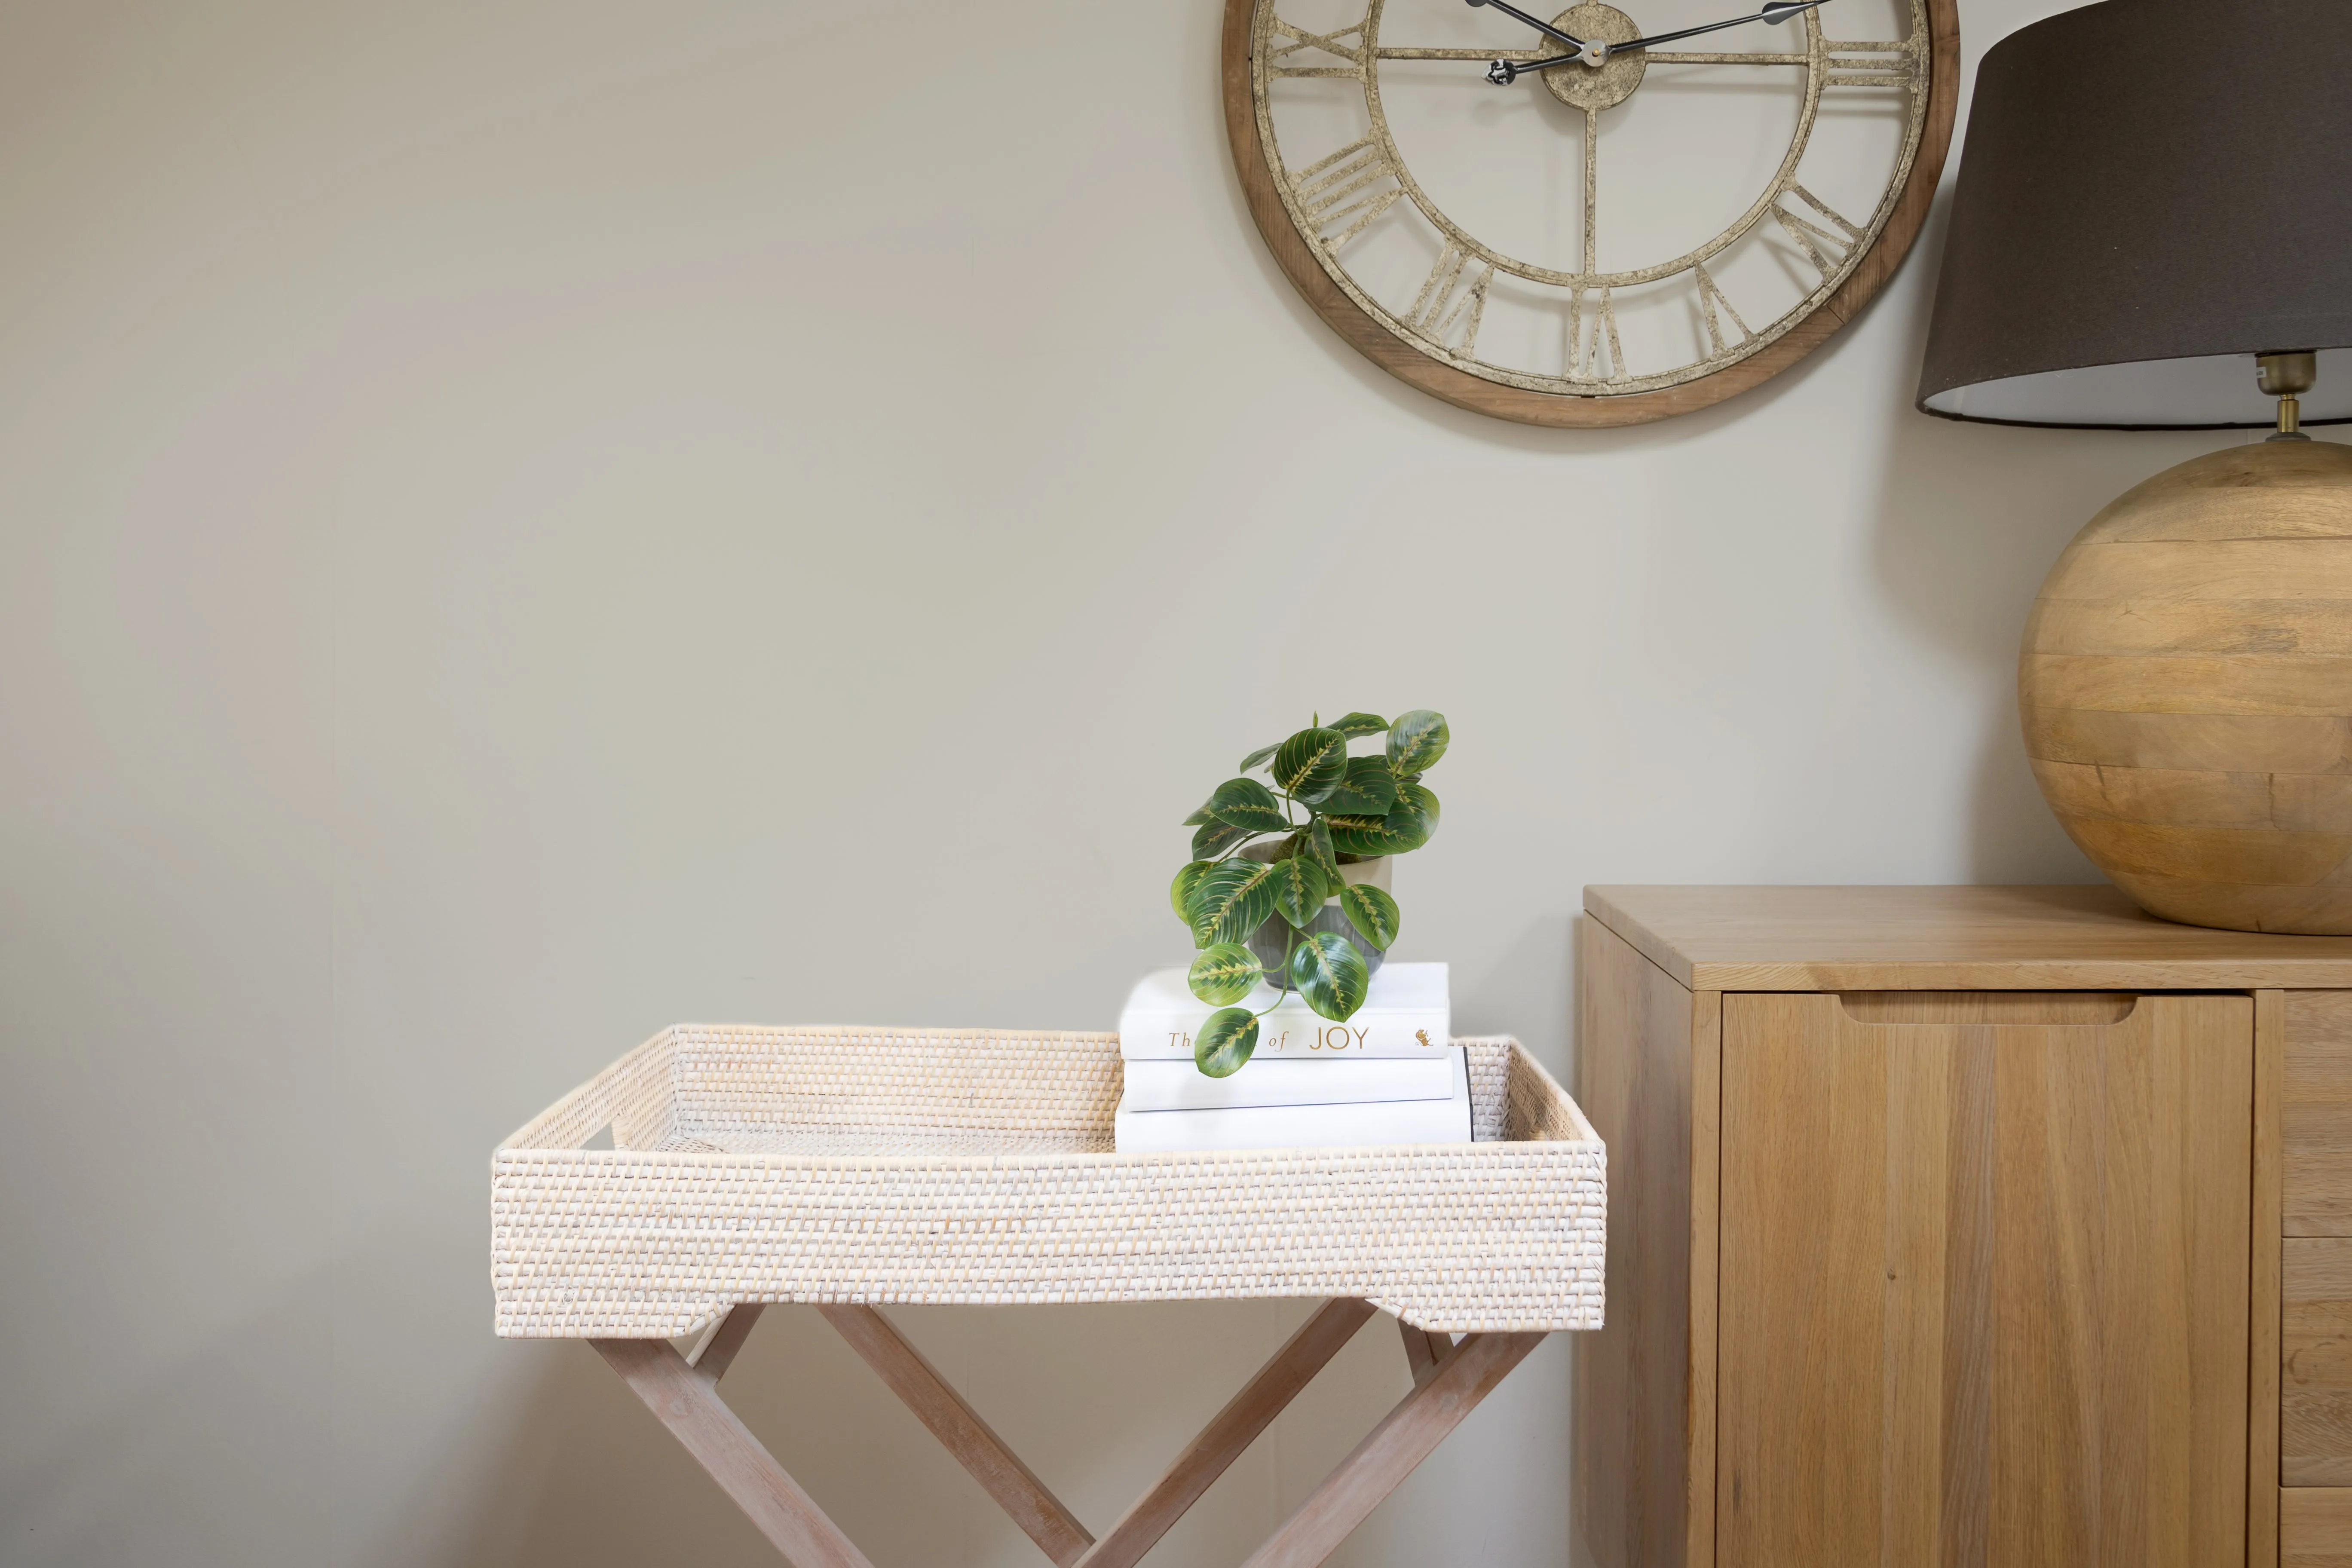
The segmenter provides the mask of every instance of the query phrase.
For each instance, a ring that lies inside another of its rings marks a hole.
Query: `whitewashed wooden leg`
[[[777,1462],[718,1395],[715,1374],[691,1367],[674,1347],[664,1341],[598,1339],[590,1342],[794,1568],[873,1568],[871,1563]]]
[[[863,1305],[821,1305],[817,1309],[932,1434],[1054,1563],[1066,1568],[1079,1562],[1095,1542],[1085,1528],[877,1310]]]
[[[1343,1299],[1326,1301],[1182,1452],[1161,1478],[1077,1564],[1076,1568],[1132,1568],[1249,1446],[1377,1310],[1368,1301]]]
[[[735,1305],[710,1327],[684,1359],[690,1364],[714,1383],[722,1378],[758,1321],[764,1308],[759,1303]]]
[[[1410,1392],[1246,1563],[1244,1568],[1317,1568],[1545,1336],[1543,1332],[1473,1334],[1459,1342],[1429,1380]]]
[[[1400,1319],[1398,1323],[1413,1385],[1417,1388],[1426,1383],[1435,1373],[1439,1364],[1455,1348],[1451,1334],[1424,1331],[1407,1324]]]

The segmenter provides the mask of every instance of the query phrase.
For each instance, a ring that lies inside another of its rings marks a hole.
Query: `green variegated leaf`
[[[1297,855],[1273,862],[1276,874],[1276,911],[1293,927],[1304,927],[1316,916],[1329,895],[1328,883],[1320,867],[1309,858]]]
[[[1255,830],[1237,827],[1228,824],[1213,820],[1198,826],[1192,838],[1191,849],[1192,858],[1198,860],[1216,860],[1255,836]]]
[[[1201,1073],[1213,1078],[1227,1078],[1245,1065],[1255,1049],[1259,1035],[1259,1019],[1244,1008],[1229,1007],[1211,1015],[1195,1035],[1195,1066]]]
[[[1398,807],[1410,807],[1417,812],[1424,825],[1422,836],[1423,842],[1434,833],[1440,818],[1440,805],[1438,798],[1430,788],[1416,783],[1400,784],[1398,794]],[[1393,819],[1397,808],[1392,806],[1390,817]]]
[[[1368,712],[1355,711],[1335,721],[1329,728],[1336,730],[1351,740],[1385,731],[1389,727],[1388,721]]]
[[[1242,942],[1274,913],[1276,898],[1275,871],[1271,863],[1239,858],[1220,862],[1204,874],[1192,900],[1192,922],[1197,946],[1223,942]]]
[[[1401,912],[1394,900],[1381,889],[1361,883],[1344,886],[1339,893],[1340,908],[1352,926],[1373,950],[1384,952],[1393,944],[1400,928]]]
[[[1241,1002],[1265,977],[1261,963],[1246,946],[1236,942],[1218,942],[1208,947],[1196,957],[1188,973],[1188,985],[1193,996],[1215,1007]]]
[[[1198,826],[1213,820],[1208,805],[1204,805],[1184,819],[1181,825],[1188,826]]]
[[[1419,710],[1402,714],[1390,728],[1385,752],[1392,772],[1399,775],[1423,773],[1443,756],[1451,739],[1444,716],[1433,710]]]
[[[1175,912],[1190,925],[1191,920],[1188,905],[1202,879],[1213,863],[1204,860],[1194,860],[1181,868],[1171,885],[1171,901]]]
[[[1417,816],[1396,806],[1384,818],[1332,818],[1332,835],[1335,847],[1339,852],[1366,858],[1411,852],[1427,840]]]
[[[1344,778],[1348,761],[1346,738],[1336,731],[1318,727],[1300,731],[1281,743],[1274,760],[1272,773],[1277,786],[1297,799],[1312,804],[1319,801]]]
[[[1400,785],[1397,802],[1382,818],[1337,817],[1330,819],[1334,846],[1341,852],[1365,857],[1407,853],[1426,844],[1437,826],[1438,803],[1434,794],[1421,784]]]
[[[1375,857],[1391,852],[1384,847],[1385,817],[1335,816],[1324,819],[1336,852],[1365,858]]]
[[[1245,773],[1264,763],[1275,755],[1278,749],[1278,743],[1260,748],[1248,754],[1238,766],[1236,772]]]
[[[1363,956],[1347,938],[1328,931],[1302,933],[1289,963],[1291,982],[1315,1013],[1335,1021],[1346,1021],[1362,1004],[1370,980],[1369,970]]]
[[[1286,832],[1293,826],[1285,815],[1278,798],[1262,783],[1245,777],[1233,779],[1218,786],[1204,810],[1221,823],[1255,832]]]
[[[1397,783],[1383,759],[1376,757],[1350,758],[1344,779],[1317,805],[1319,811],[1340,816],[1384,816],[1395,802]]]
[[[1327,889],[1339,887],[1343,881],[1328,822],[1318,815],[1297,837],[1302,845],[1297,852],[1315,861],[1325,874]]]

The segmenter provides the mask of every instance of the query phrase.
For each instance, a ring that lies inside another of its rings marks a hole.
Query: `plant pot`
[[[1344,915],[1336,898],[1329,899],[1303,931],[1307,933],[1328,932],[1346,937],[1365,958],[1369,971],[1376,973],[1384,960],[1383,951],[1370,947]],[[1290,926],[1277,914],[1250,936],[1247,945],[1271,975],[1278,973],[1286,955]],[[1343,858],[1339,869],[1347,884],[1367,884],[1389,893],[1393,857],[1383,856],[1358,860]],[[1240,853],[1251,858],[1271,861],[1279,844],[1261,844],[1245,847]]]

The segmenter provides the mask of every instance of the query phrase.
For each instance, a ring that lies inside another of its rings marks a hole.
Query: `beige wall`
[[[1409,955],[1453,960],[1463,1026],[1517,1032],[1569,1073],[1570,927],[1586,881],[2080,879],[2089,874],[2040,807],[2011,728],[2012,647],[2032,588],[2071,531],[2125,485],[2221,438],[2021,433],[1948,426],[1908,413],[1936,235],[1874,310],[1808,366],[1719,409],[1634,432],[1540,433],[1457,414],[1372,371],[1312,319],[1274,271],[1236,199],[1213,98],[1215,4],[221,4],[11,5],[0,16],[0,1557],[31,1564],[759,1564],[764,1549],[583,1347],[495,1342],[487,1285],[487,1153],[500,1134],[663,1022],[687,1018],[1107,1026],[1131,975],[1183,950],[1162,900],[1187,812],[1231,759],[1319,709],[1445,709],[1444,831],[1399,870]],[[1298,1314],[1265,1305],[906,1313],[912,1333],[1084,1515],[1106,1521]],[[747,1416],[883,1565],[1029,1563],[1029,1550],[810,1316],[777,1313],[732,1381]],[[1349,1564],[1558,1564],[1567,1543],[1567,1346],[1556,1341],[1350,1542]],[[1167,1546],[1171,1564],[1231,1563],[1403,1387],[1391,1338],[1370,1332]],[[1972,51],[2053,5],[1967,0]]]

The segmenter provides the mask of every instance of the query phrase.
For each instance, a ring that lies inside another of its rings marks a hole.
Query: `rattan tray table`
[[[717,1396],[717,1384],[765,1304],[814,1304],[1057,1565],[1123,1568],[1139,1559],[1366,1321],[1383,1309],[1398,1318],[1415,1387],[1252,1558],[1249,1568],[1319,1563],[1549,1331],[1601,1326],[1606,1151],[1572,1100],[1514,1040],[1470,1039],[1472,1144],[1119,1155],[1111,1148],[1121,1068],[1115,1035],[864,1028],[676,1026],[661,1032],[519,1130],[492,1160],[493,1282],[500,1336],[589,1339],[789,1560],[803,1568],[871,1566]],[[877,1310],[891,1303],[1019,1304],[1273,1297],[1318,1298],[1323,1303],[1115,1527],[1097,1541]]]

